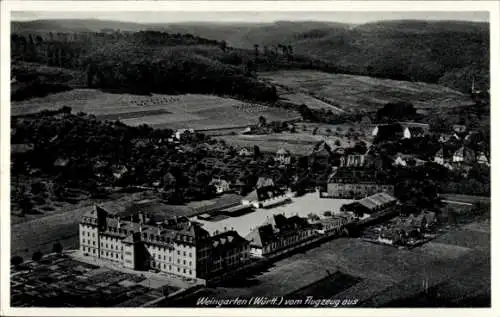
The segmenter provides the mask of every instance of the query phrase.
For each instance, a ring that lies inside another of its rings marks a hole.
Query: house
[[[248,157],[254,156],[253,155],[253,153],[249,150],[246,148],[242,148],[239,152],[239,156]]]
[[[125,173],[126,174],[128,172],[128,168],[125,166],[115,166],[112,168],[112,172],[115,179],[121,179]]]
[[[216,192],[217,194],[221,194],[227,192],[229,192],[231,189],[230,183],[228,181],[218,178],[220,179],[213,179],[209,184],[210,186],[214,186],[216,188]]]
[[[250,255],[257,257],[265,257],[270,258],[290,252],[296,249],[307,245],[316,234],[314,227],[308,223],[307,219],[297,216],[293,216],[288,218],[283,215],[279,214],[268,219],[267,223],[252,230],[245,238],[250,244]]]
[[[463,146],[453,154],[452,161],[455,163],[461,163],[470,164],[474,162],[475,160],[475,156],[474,151],[468,148]]]
[[[489,160],[485,153],[483,152],[479,152],[476,158],[477,163],[480,164],[489,166],[490,165]]]
[[[372,136],[375,138],[376,142],[387,141],[393,141],[401,139],[404,135],[404,130],[402,125],[398,123],[393,124],[379,125],[378,126],[374,128],[372,132]]]
[[[455,124],[452,128],[455,133],[462,133],[466,132],[467,127],[465,125]]]
[[[291,160],[291,156],[290,152],[284,149],[285,148],[281,148],[277,151],[276,155],[275,160],[276,161],[283,165],[289,165]]]
[[[420,166],[425,165],[426,161],[417,158],[411,155],[407,155],[399,153],[398,153],[395,158],[393,164],[395,166],[401,166],[405,167],[410,166]]]
[[[394,191],[394,185],[382,180],[377,180],[373,171],[369,170],[358,170],[339,168],[331,174],[327,182],[327,189],[326,193],[320,193],[321,197],[328,198],[356,199],[368,196],[380,192],[386,192],[392,195]]]
[[[63,167],[67,167],[70,161],[68,158],[61,157],[57,159],[56,159],[53,165],[54,165],[54,167],[62,168]]]
[[[363,154],[347,154],[349,155],[345,155],[340,158],[340,166],[343,167],[363,167],[365,164],[365,155]]]
[[[196,132],[192,129],[180,129],[175,132],[175,137],[177,140],[181,140],[181,136],[185,133],[187,132],[188,133],[192,133]]]
[[[425,130],[421,127],[406,127],[404,130],[403,134],[403,138],[406,139],[421,137],[425,136]]]
[[[442,133],[439,138],[438,141],[441,143],[445,143],[449,142],[452,138],[458,138],[458,136],[456,134]]]

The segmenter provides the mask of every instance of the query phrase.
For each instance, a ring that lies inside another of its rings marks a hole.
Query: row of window
[[[167,266],[164,262],[163,264],[161,263],[152,261],[151,263],[151,267],[157,268],[161,270],[163,267],[163,270],[167,270]],[[187,270],[188,269],[184,268],[182,269],[182,273],[186,274],[187,273],[192,276],[193,272],[191,269]],[[168,265],[168,271],[172,271],[172,265]],[[181,268],[179,267],[177,267],[177,272],[179,273],[181,272]]]
[[[96,244],[96,242],[95,241],[82,239],[82,244],[88,243],[89,245],[91,244],[95,246]]]

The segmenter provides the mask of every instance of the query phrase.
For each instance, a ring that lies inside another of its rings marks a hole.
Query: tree
[[[259,54],[259,46],[258,44],[254,44],[254,52],[255,58],[258,58]]]
[[[44,254],[40,251],[37,251],[33,253],[32,258],[33,261],[38,262],[42,259],[43,255]]]
[[[223,40],[223,41],[220,42],[220,47],[223,52],[226,52],[227,48],[227,42]]]
[[[17,266],[21,265],[24,261],[24,259],[20,256],[15,256],[11,257],[11,265]]]
[[[19,203],[20,208],[23,215],[31,213],[33,209],[33,203],[28,195],[25,193],[22,197]]]
[[[265,117],[263,116],[259,116],[259,127],[265,127],[267,123],[267,121]]]
[[[60,254],[62,254],[63,248],[62,244],[59,242],[58,242],[53,245],[52,252]]]
[[[258,160],[259,156],[260,158],[261,152],[259,146],[255,145],[254,146],[254,159],[255,161]]]

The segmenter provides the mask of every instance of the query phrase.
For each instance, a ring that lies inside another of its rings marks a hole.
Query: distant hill
[[[225,40],[230,46],[251,49],[258,44],[260,49],[281,45],[292,45],[294,53],[332,63],[339,72],[402,80],[438,83],[468,93],[473,76],[477,84],[485,89],[489,84],[489,23],[458,21],[429,21],[407,20],[387,21],[353,25],[338,23],[303,21],[298,22],[280,21],[273,23],[254,24],[248,23],[188,23],[170,24],[166,23],[144,24],[125,22],[93,20],[38,20],[23,22],[12,22],[12,31],[21,33],[52,30],[52,32],[71,32],[86,31],[95,32],[105,29],[132,31],[149,29],[172,33],[191,34],[205,38],[220,41]]]

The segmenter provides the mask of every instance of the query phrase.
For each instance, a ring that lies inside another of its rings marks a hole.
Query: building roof
[[[242,200],[250,201],[250,202],[254,201],[258,201],[259,199],[257,192],[257,190],[253,190],[253,191],[246,195]]]
[[[271,187],[275,186],[274,182],[271,178],[267,177],[259,177],[259,178],[256,184],[256,188],[258,189],[260,188]]]
[[[212,236],[209,241],[211,243],[214,248],[231,248],[235,246],[248,243],[248,241],[239,235],[236,231],[232,230],[231,230]]]
[[[409,131],[412,136],[423,136],[425,134],[425,130],[421,127],[416,127],[410,126],[412,127],[407,127]]]
[[[290,152],[287,150],[283,148],[281,148],[275,153],[278,155],[290,155]]]
[[[391,124],[381,125],[377,126],[377,137],[380,138],[390,138],[395,137],[399,134],[403,133],[403,127],[402,125],[398,123],[393,123],[395,124]]]
[[[353,183],[375,183],[379,181],[376,178],[375,172],[373,170],[363,169],[339,168],[331,174],[328,179],[328,183],[346,182]]]
[[[237,205],[227,208],[223,209],[219,212],[226,214],[235,214],[245,210],[251,209],[254,208],[250,205]]]

